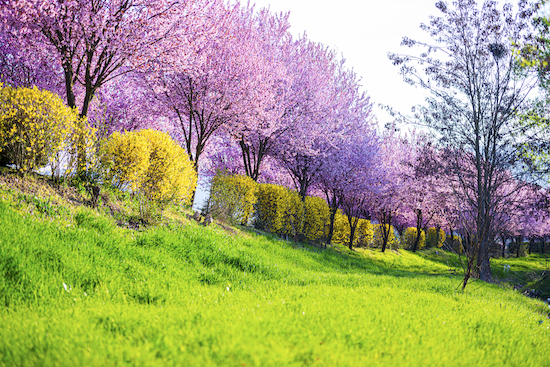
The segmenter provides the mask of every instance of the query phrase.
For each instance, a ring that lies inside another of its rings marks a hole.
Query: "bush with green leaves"
[[[258,185],[254,180],[247,176],[239,175],[232,175],[220,170],[212,180],[207,210],[215,218],[233,224],[247,225],[253,212],[254,206],[257,200],[256,193],[257,195]]]

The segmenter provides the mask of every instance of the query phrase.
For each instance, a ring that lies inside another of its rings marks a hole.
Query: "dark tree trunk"
[[[392,215],[391,211],[382,211],[381,216],[380,226],[382,234],[383,240],[382,248],[381,252],[385,252],[386,249],[388,244],[391,229],[391,225]]]
[[[350,250],[353,250],[353,243],[355,236],[358,223],[359,219],[357,218],[348,216],[348,222],[350,226],[350,233],[349,242],[348,246]]]
[[[415,241],[413,245],[413,252],[415,252],[418,250],[420,238],[421,238],[422,224],[422,210],[420,209],[415,209],[416,219],[416,226],[417,232]]]

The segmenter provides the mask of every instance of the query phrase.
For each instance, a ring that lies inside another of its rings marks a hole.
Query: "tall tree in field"
[[[419,46],[423,51],[417,56],[406,56],[391,54],[390,59],[397,65],[402,65],[401,71],[406,81],[428,89],[433,95],[427,99],[427,107],[422,108],[417,115],[439,138],[440,144],[453,152],[448,162],[457,201],[466,207],[468,215],[462,217],[463,227],[468,229],[468,236],[475,251],[471,252],[474,273],[482,280],[488,281],[492,279],[489,258],[489,249],[496,235],[494,221],[495,215],[500,208],[498,191],[510,180],[506,172],[512,172],[517,163],[518,152],[516,148],[515,117],[528,106],[527,96],[534,86],[533,80],[517,74],[516,61],[511,49],[512,42],[520,42],[529,28],[532,11],[526,1],[521,1],[515,11],[512,5],[506,4],[500,9],[495,1],[487,1],[480,5],[472,0],[457,0],[450,5],[442,1],[435,4],[442,16],[430,18],[430,24],[421,26],[436,42],[428,45],[404,37],[403,44],[410,47]]]
[[[378,188],[375,195],[372,195],[369,205],[371,209],[372,217],[380,224],[380,228],[382,240],[382,247],[381,251],[385,252],[393,229],[392,224],[401,211],[405,199],[408,194],[408,188],[404,173],[406,159],[410,153],[410,147],[407,140],[402,138],[392,129],[384,133],[380,147],[380,162],[378,182]]]

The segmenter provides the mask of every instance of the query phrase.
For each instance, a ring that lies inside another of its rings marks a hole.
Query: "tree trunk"
[[[383,211],[382,213],[381,228],[383,240],[383,243],[381,252],[385,252],[386,249],[388,244],[390,232],[391,230],[391,220],[392,218],[391,211]]]
[[[415,241],[413,245],[413,252],[415,252],[418,250],[420,238],[421,238],[422,224],[422,210],[420,209],[415,209],[415,213],[417,217],[416,220],[416,226],[417,232]]]

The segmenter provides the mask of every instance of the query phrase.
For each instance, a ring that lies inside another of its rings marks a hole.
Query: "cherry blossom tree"
[[[200,158],[212,138],[217,134],[223,133],[231,135],[238,126],[245,124],[267,109],[264,101],[269,90],[266,68],[267,57],[262,53],[264,45],[259,37],[257,17],[253,7],[242,6],[237,3],[224,11],[218,10],[208,17],[217,31],[218,37],[212,37],[197,51],[196,63],[191,67],[177,64],[164,70],[150,75],[151,87],[173,128],[173,134],[182,142],[195,165],[195,169],[199,170]]]
[[[292,126],[279,138],[274,155],[288,171],[293,178],[296,187],[302,198],[306,196],[311,185],[315,182],[317,174],[329,151],[343,143],[346,137],[354,131],[368,131],[373,122],[369,97],[361,90],[360,81],[354,71],[347,68],[344,60],[338,60],[334,52],[323,46],[309,41],[302,37],[296,50],[299,54],[293,58],[297,63],[290,69],[294,72],[286,116]]]
[[[398,135],[394,129],[387,130],[382,138],[381,151],[380,170],[384,174],[379,176],[377,195],[372,196],[370,205],[372,213],[372,217],[377,220],[380,225],[381,234],[383,242],[381,251],[385,253],[391,233],[393,229],[392,224],[394,220],[402,211],[404,199],[407,194],[407,187],[405,184],[403,170],[404,170],[406,157],[409,152],[407,141]]]
[[[51,68],[62,70],[67,104],[71,107],[79,107],[80,116],[87,116],[91,101],[99,89],[107,82],[134,69],[149,69],[155,64],[159,68],[159,60],[169,59],[170,55],[177,55],[181,63],[186,59],[185,55],[191,54],[187,24],[201,23],[202,8],[208,7],[210,0],[179,1],[158,0],[1,0],[0,5],[0,23],[6,35],[17,41],[29,56],[52,62]],[[79,175],[85,168],[85,151],[79,151],[78,158]]]

